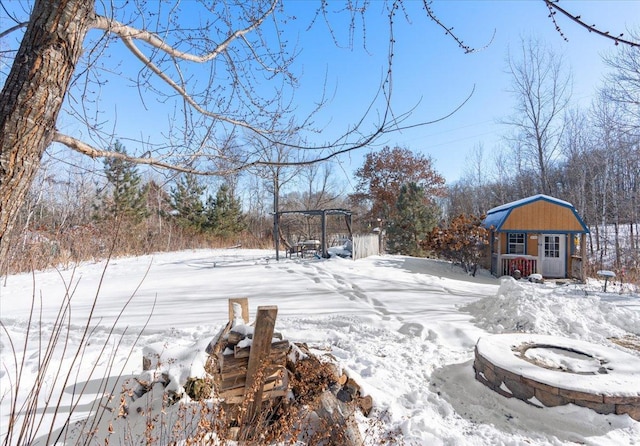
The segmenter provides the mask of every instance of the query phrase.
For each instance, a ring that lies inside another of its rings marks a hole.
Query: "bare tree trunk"
[[[279,175],[280,174],[276,173],[273,180],[273,225],[274,223],[273,231],[273,237],[275,249],[276,261],[279,261],[280,230],[279,227],[279,194],[280,192]]]
[[[82,0],[37,0],[34,5],[32,15],[10,72],[0,95],[0,274],[6,271],[9,249],[9,234],[14,228],[19,208],[40,165],[42,155],[54,137],[56,121],[77,62],[81,56],[83,40],[94,18],[94,6],[92,1]]]
[[[614,237],[615,255],[614,264],[616,269],[619,269],[621,264],[621,249],[619,229],[619,224],[617,216],[614,222]]]
[[[605,163],[602,182],[602,190],[601,188],[602,195],[601,212],[600,216],[601,222],[601,244],[601,252],[600,256],[602,262],[602,258],[607,255],[608,241],[607,216],[608,199],[609,183],[609,164]]]
[[[539,176],[541,189],[543,194],[549,195],[551,192],[549,183],[548,164],[545,158],[546,150],[542,142],[542,137],[539,135],[537,135],[536,145],[537,153],[538,172]]]
[[[625,199],[623,198],[624,191],[620,186],[621,181],[622,181],[620,168],[617,164],[614,168],[614,183],[611,200],[613,211],[614,239],[614,245],[615,255],[614,264],[616,269],[620,268],[622,252],[621,254],[620,234],[621,208],[620,201]]]
[[[515,114],[504,122],[516,128],[519,155],[536,167],[540,190],[546,194],[550,194],[549,172],[556,161],[564,129],[563,115],[569,102],[570,92],[571,76],[564,68],[562,59],[537,40],[521,40],[521,57],[508,56],[508,65],[512,80],[511,91],[516,98]]]

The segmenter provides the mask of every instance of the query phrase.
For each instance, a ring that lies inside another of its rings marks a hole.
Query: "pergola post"
[[[274,243],[275,247],[276,261],[279,261],[279,214],[278,212],[274,212],[274,227],[273,231]]]
[[[321,217],[321,232],[322,256],[323,258],[327,258],[328,256],[326,240],[326,210],[322,210]]]

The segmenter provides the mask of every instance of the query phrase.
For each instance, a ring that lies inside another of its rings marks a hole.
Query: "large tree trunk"
[[[0,275],[6,272],[9,248],[9,234],[14,228],[18,213],[40,164],[43,153],[52,140],[55,130],[56,121],[77,62],[81,56],[83,41],[95,15],[93,0],[36,0],[28,26],[8,77],[0,95]]]

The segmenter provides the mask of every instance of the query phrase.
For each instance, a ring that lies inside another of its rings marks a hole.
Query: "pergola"
[[[321,249],[323,258],[328,258],[328,252],[326,232],[326,217],[329,215],[344,215],[349,235],[351,236],[352,232],[352,212],[345,209],[323,209],[321,210],[305,210],[281,211],[274,213],[274,240],[276,252],[276,260],[279,260],[280,233],[279,222],[281,215],[294,214],[310,217],[315,216],[321,216]]]

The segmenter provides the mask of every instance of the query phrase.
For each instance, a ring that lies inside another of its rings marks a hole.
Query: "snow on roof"
[[[490,209],[487,213],[482,225],[486,228],[494,228],[499,231],[512,210],[517,207],[541,200],[553,203],[570,209],[578,220],[583,228],[583,232],[588,232],[588,229],[571,203],[543,194],[539,194],[518,200]]]
[[[533,196],[532,196],[518,200],[495,207],[491,209],[487,212],[487,215],[497,212],[510,209],[516,207],[532,202],[540,200],[544,200],[548,201],[564,206],[573,208],[572,204],[563,200],[557,199],[557,198],[542,194],[538,194]]]

